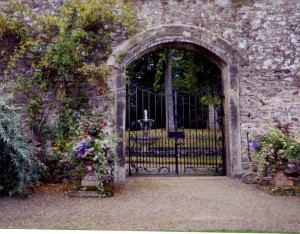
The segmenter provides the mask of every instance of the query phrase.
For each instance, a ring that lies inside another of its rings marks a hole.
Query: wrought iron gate
[[[194,94],[180,94],[175,92],[171,95],[167,95],[163,93],[156,93],[148,89],[130,83],[127,88],[126,135],[126,164],[129,175],[147,175],[151,174],[162,175],[225,175],[225,155],[224,146],[222,101],[220,88],[203,88]]]

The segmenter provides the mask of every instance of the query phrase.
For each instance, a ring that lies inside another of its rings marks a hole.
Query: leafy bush
[[[256,159],[258,163],[258,172],[259,176],[263,176],[263,175],[269,168],[274,167],[279,167],[290,168],[294,167],[293,161],[300,160],[300,142],[298,138],[291,135],[289,129],[293,125],[289,124],[284,127],[280,125],[277,127],[271,126],[267,126],[266,132],[262,134],[256,136],[252,143],[252,147],[256,152]]]
[[[28,188],[32,181],[37,179],[36,169],[36,164],[32,158],[33,149],[30,145],[25,136],[21,133],[22,125],[20,116],[17,113],[15,108],[7,103],[9,97],[3,94],[2,90],[0,90],[0,189],[2,193],[9,194],[18,194],[23,196],[28,194]]]
[[[86,90],[87,85],[91,85],[103,95],[109,90],[107,86],[107,78],[110,73],[110,69],[106,64],[107,59],[113,48],[112,42],[115,37],[126,37],[135,32],[137,24],[136,13],[131,7],[131,3],[125,3],[121,0],[91,0],[79,1],[65,0],[57,13],[40,12],[36,13],[31,9],[32,5],[21,1],[7,1],[1,5],[0,22],[0,34],[1,60],[7,85],[14,85],[10,88],[15,89],[15,97],[27,112],[28,124],[31,128],[34,141],[38,142],[43,151],[47,146],[48,135],[42,131],[47,128],[47,116],[52,109],[64,105],[66,98],[78,98],[78,89]],[[76,107],[67,108],[71,111],[62,113],[64,119],[69,118],[67,122],[60,122],[61,130],[58,137],[65,137],[69,133],[68,125],[75,116],[71,115],[80,109]],[[40,153],[39,159],[45,163],[44,154]]]
[[[76,135],[68,142],[64,145],[58,144],[54,147],[53,155],[65,169],[67,173],[72,171],[72,175],[78,176],[86,167],[88,171],[94,171],[98,185],[97,187],[101,194],[105,196],[112,196],[111,191],[106,191],[106,187],[114,181],[116,160],[116,144],[121,140],[116,133],[109,133],[106,129],[106,122],[100,114],[94,114],[82,119]]]

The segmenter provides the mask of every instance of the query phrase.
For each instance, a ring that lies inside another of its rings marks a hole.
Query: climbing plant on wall
[[[136,24],[136,15],[129,4],[125,4],[118,0],[98,0],[74,1],[70,0],[63,4],[58,12],[40,13],[34,13],[31,9],[29,4],[22,4],[18,1],[11,1],[2,4],[3,8],[0,15],[0,42],[2,46],[0,60],[4,66],[5,84],[9,89],[14,91],[18,104],[25,106],[26,114],[29,118],[29,124],[33,131],[34,139],[42,149],[47,131],[46,117],[49,111],[55,107],[60,112],[59,123],[65,123],[61,131],[69,132],[72,124],[71,119],[75,116],[80,106],[79,100],[85,100],[82,90],[89,81],[103,95],[107,90],[107,84],[106,79],[109,73],[109,69],[104,63],[112,48],[111,42],[113,37],[118,36],[126,37],[135,32]],[[65,136],[65,132],[54,131],[58,138]],[[118,30],[121,35],[116,35]],[[78,103],[71,106],[70,103]]]

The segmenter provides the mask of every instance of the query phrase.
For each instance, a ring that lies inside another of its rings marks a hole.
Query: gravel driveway
[[[115,196],[111,198],[81,198],[67,197],[64,193],[65,185],[51,185],[43,186],[27,199],[4,197],[0,197],[0,228],[85,229],[110,230],[193,230],[217,230],[226,229],[230,230],[285,231],[300,232],[300,197],[288,197],[272,196],[258,189],[253,185],[244,184],[237,180],[233,180],[226,177],[134,177],[118,184]]]

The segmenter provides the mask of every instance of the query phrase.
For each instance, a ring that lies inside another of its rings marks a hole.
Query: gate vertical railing
[[[173,122],[174,120],[175,132],[175,158],[176,174],[180,173],[179,172],[178,167],[178,133],[177,135],[178,129],[178,124],[177,120],[178,122],[177,109],[177,93],[175,90],[174,95],[174,108],[173,106],[174,112],[174,118]]]
[[[184,175],[190,174],[201,175],[223,175],[225,172],[225,156],[224,143],[223,112],[222,108],[223,98],[220,94],[214,90],[201,90],[201,92],[194,94],[181,94],[175,91],[172,96],[173,100],[173,122],[174,130],[170,126],[164,126],[167,124],[166,115],[169,114],[165,102],[165,93],[156,93],[148,89],[142,88],[131,82],[129,82],[127,89],[127,99],[126,143],[126,160],[129,175],[169,174]],[[209,114],[209,105],[212,105],[213,112]],[[213,123],[212,127],[209,122]]]

